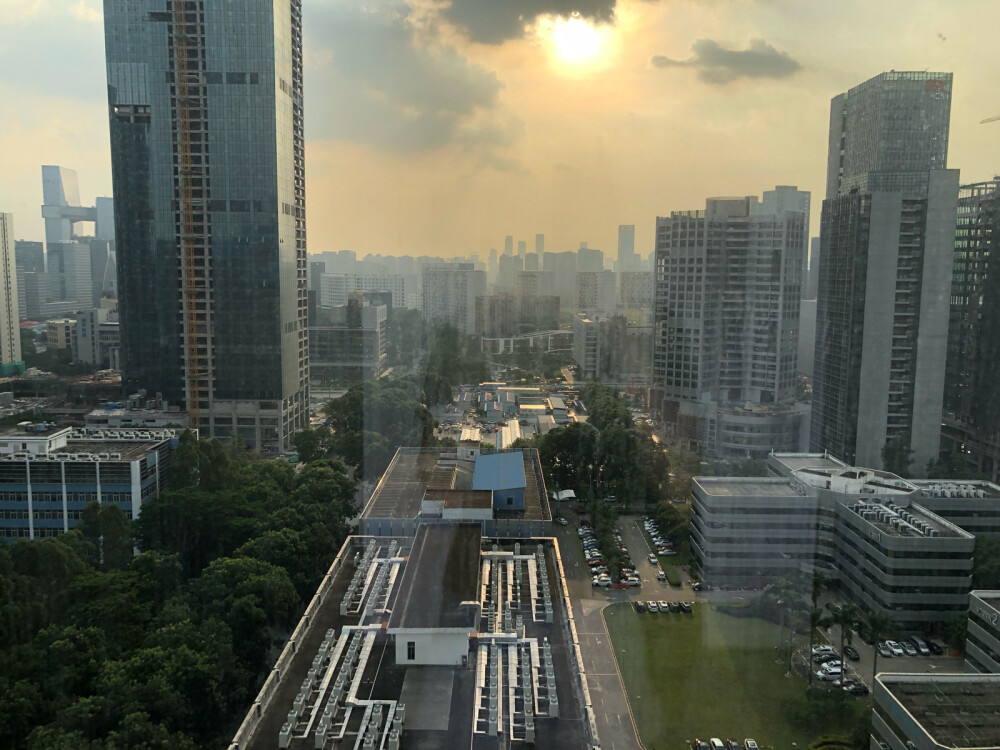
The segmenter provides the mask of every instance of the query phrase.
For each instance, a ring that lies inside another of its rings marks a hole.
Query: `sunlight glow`
[[[565,63],[576,64],[594,60],[602,51],[602,35],[594,26],[578,16],[574,16],[568,19],[562,18],[556,18],[551,25],[548,36],[557,57]]]

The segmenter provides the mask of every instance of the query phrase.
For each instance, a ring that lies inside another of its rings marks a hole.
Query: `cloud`
[[[778,79],[791,76],[801,68],[800,64],[786,53],[780,51],[761,39],[752,40],[746,50],[726,49],[714,40],[702,39],[692,44],[692,57],[686,60],[676,60],[660,55],[652,57],[651,63],[656,67],[689,67],[697,70],[699,78],[708,83],[723,84],[742,78],[767,78]]]
[[[491,150],[509,144],[518,134],[518,122],[499,113],[499,94],[503,87],[495,73],[468,61],[451,46],[419,38],[406,6],[386,2],[362,7],[350,0],[311,10],[306,39],[309,71],[306,81],[311,137],[359,142],[403,154],[429,151],[451,144],[476,153],[484,163],[503,164]]]
[[[71,9],[71,14],[77,19],[92,23],[103,24],[103,15],[101,11],[84,0],[80,0]]]
[[[568,17],[575,13],[596,22],[613,22],[616,0],[452,0],[451,4],[443,13],[444,17],[452,23],[466,30],[471,40],[481,43],[495,45],[524,36],[526,28],[540,16],[553,15]]]

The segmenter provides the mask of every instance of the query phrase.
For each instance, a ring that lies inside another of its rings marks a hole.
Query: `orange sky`
[[[955,74],[949,166],[961,169],[963,182],[984,179],[1000,171],[1000,123],[979,125],[980,119],[1000,113],[1000,74],[995,63],[1000,4],[992,0],[839,0],[626,0],[617,4],[614,24],[600,25],[602,51],[585,65],[560,62],[541,20],[531,19],[521,37],[494,44],[471,42],[469,29],[445,20],[448,2],[412,0],[411,5],[305,0],[307,100],[307,188],[309,249],[441,255],[486,253],[510,233],[532,245],[535,232],[546,233],[546,250],[573,249],[583,240],[614,255],[617,224],[636,224],[636,250],[649,253],[657,214],[703,207],[706,196],[759,193],[780,183],[814,191],[814,235],[824,180],[829,98],[886,69],[944,70]],[[0,211],[14,212],[16,236],[40,240],[41,163],[77,168],[84,199],[110,192],[101,14],[98,0],[5,0],[0,25],[0,151],[3,155]],[[690,64],[659,67],[651,62],[656,55]],[[763,39],[760,58],[740,56]],[[760,63],[759,77],[733,77]]]

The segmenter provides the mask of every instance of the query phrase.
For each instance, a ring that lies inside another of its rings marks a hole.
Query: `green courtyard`
[[[805,680],[797,676],[785,677],[785,663],[776,663],[777,626],[759,619],[734,617],[713,610],[706,604],[696,603],[693,614],[636,613],[629,603],[608,606],[604,614],[636,723],[645,750],[686,750],[692,738],[756,739],[760,746],[791,750],[794,742],[801,750],[822,735],[837,734],[849,736],[870,713],[870,704],[839,691],[807,695]]]

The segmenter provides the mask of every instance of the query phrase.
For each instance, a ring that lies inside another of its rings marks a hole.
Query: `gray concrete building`
[[[15,245],[12,214],[0,213],[0,374],[7,375],[25,371],[21,348],[19,304],[15,252]]]
[[[965,657],[966,668],[968,672],[1000,675],[1000,591],[972,591],[969,598],[969,616],[967,630]]]
[[[802,272],[808,236],[808,193],[785,186],[767,192],[764,204],[756,196],[708,199],[705,211],[674,212],[656,222],[655,308],[653,354],[653,407],[660,415],[669,434],[714,457],[764,457],[772,450],[792,451],[801,449],[802,409],[794,408],[797,395],[797,363]],[[744,448],[735,454],[719,443],[719,419],[730,419],[730,432],[743,431]],[[751,424],[755,416],[761,420],[759,428]],[[774,429],[781,420],[787,420],[785,427]]]
[[[425,321],[438,321],[450,324],[463,333],[474,335],[476,331],[476,299],[485,296],[486,288],[485,271],[476,270],[472,263],[453,263],[427,266],[422,271],[422,310]]]
[[[1000,675],[936,674],[906,674],[880,673],[876,677],[873,689],[873,709],[870,743],[871,750],[989,750],[997,747],[1000,736],[1000,718],[995,709],[1000,703]]]
[[[634,385],[649,382],[651,371],[652,327],[632,325],[624,315],[603,316],[579,314],[573,320],[573,357],[579,368],[578,380],[598,380],[608,384]]]
[[[811,449],[831,451],[851,463],[881,467],[883,446],[896,438],[913,451],[913,471],[920,474],[929,460],[938,457],[959,172],[946,169],[952,78],[951,73],[886,72],[834,98],[831,105],[827,191],[822,213],[820,271],[818,285]]]
[[[695,563],[709,583],[764,583],[788,573],[820,571],[839,584],[842,594],[865,610],[885,612],[904,630],[918,631],[939,624],[967,609],[975,537],[921,505],[919,488],[891,473],[848,466],[826,454],[772,454],[768,459],[774,478],[697,477],[693,483],[691,547]]]

